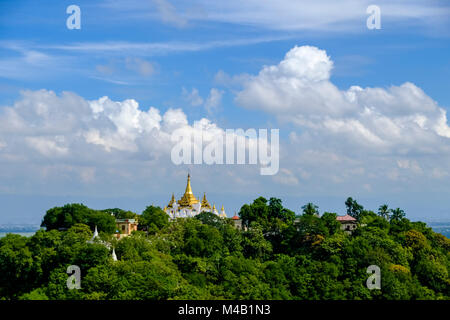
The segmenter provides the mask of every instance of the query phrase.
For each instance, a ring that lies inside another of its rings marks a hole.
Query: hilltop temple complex
[[[223,206],[221,207],[220,214],[213,203],[212,208],[206,197],[205,192],[201,201],[199,196],[198,200],[194,195],[191,187],[190,174],[188,174],[186,188],[184,193],[180,200],[176,201],[173,193],[172,197],[169,203],[163,210],[169,215],[171,219],[182,217],[193,217],[202,212],[211,212],[222,218],[226,218],[227,216]]]

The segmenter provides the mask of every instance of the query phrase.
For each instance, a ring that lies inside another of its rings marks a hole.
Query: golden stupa
[[[194,196],[191,187],[190,180],[190,176],[188,173],[188,177],[186,189],[184,194],[181,199],[177,201],[181,208],[190,207],[192,207],[193,204],[195,204],[199,203],[199,200]]]
[[[201,203],[201,207],[203,208],[207,208],[211,210],[211,207],[209,203],[206,198],[206,194],[205,192]]]
[[[169,208],[173,208],[173,204],[175,203],[175,198],[173,193],[172,196],[172,197],[168,205],[166,206]]]

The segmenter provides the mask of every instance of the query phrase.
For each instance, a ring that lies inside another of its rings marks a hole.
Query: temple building
[[[115,236],[119,239],[131,235],[132,231],[137,231],[138,223],[136,219],[116,219],[116,231]]]
[[[236,212],[233,217],[231,219],[233,223],[234,227],[240,230],[245,229],[243,230],[247,230],[247,229],[245,226],[243,229],[242,219],[240,219],[240,217],[236,215]]]
[[[176,201],[173,193],[169,203],[163,210],[169,215],[171,219],[189,217],[193,217],[202,212],[211,212],[223,218],[227,217],[225,210],[223,206],[222,207],[220,213],[216,208],[214,203],[212,207],[211,206],[206,198],[205,192],[201,201],[194,196],[191,186],[190,176],[188,173],[187,181],[187,185],[184,193],[180,200]]]

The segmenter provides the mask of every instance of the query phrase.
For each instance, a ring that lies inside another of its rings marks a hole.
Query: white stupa
[[[115,251],[115,250],[113,247],[112,256],[113,261],[117,261],[117,257]]]

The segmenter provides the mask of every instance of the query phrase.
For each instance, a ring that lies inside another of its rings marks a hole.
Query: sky
[[[184,192],[187,173],[191,173],[193,193],[198,197],[206,193],[208,200],[219,208],[223,205],[229,217],[259,196],[281,198],[285,206],[299,214],[304,203],[315,202],[321,212],[345,213],[345,199],[351,196],[368,209],[376,211],[381,204],[402,208],[411,220],[450,221],[450,80],[450,2],[443,0],[365,0],[265,1],[149,0],[49,1],[5,0],[0,2],[0,223],[39,223],[48,208],[72,202],[83,203],[95,209],[118,207],[141,213],[147,205],[166,206],[173,192],[178,200]],[[175,143],[171,137],[175,131],[203,132],[211,141],[229,129],[279,129],[279,169],[275,175],[260,175],[260,164],[175,164],[170,156]],[[71,4],[80,7],[80,29],[68,29],[67,21],[73,13],[66,10]],[[369,5],[376,5],[380,10],[380,29],[368,29]]]

